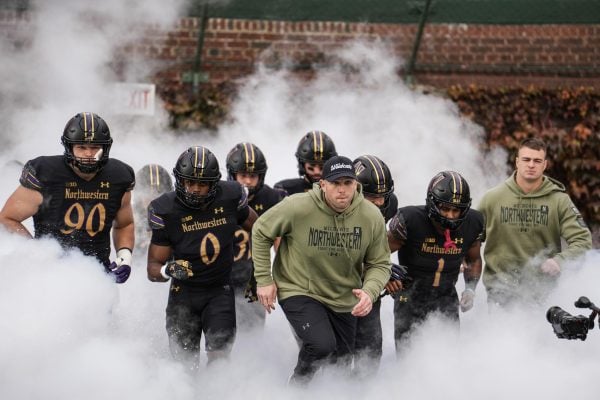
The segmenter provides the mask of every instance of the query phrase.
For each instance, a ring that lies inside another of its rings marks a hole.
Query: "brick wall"
[[[417,61],[415,74],[417,82],[442,87],[454,84],[478,84],[492,86],[534,84],[547,87],[564,86],[597,86],[600,81],[600,25],[493,25],[431,24],[425,28]],[[258,60],[272,67],[283,65],[302,74],[309,74],[330,61],[330,51],[345,42],[357,38],[368,39],[380,39],[390,44],[398,56],[409,59],[417,29],[416,25],[382,24],[366,24],[339,22],[298,22],[210,19],[207,24],[202,59],[202,68],[213,82],[238,78],[251,72]],[[195,18],[184,18],[169,32],[150,31],[145,43],[136,44],[135,50],[148,57],[162,60],[171,64],[160,75],[175,83],[182,77],[179,72],[191,69],[197,46],[200,21]]]
[[[597,86],[600,82],[600,25],[490,25],[432,24],[425,27],[415,69],[416,82],[441,87],[457,84],[477,84],[491,86],[537,85],[546,87],[567,86]],[[204,35],[201,68],[211,82],[217,83],[242,77],[252,72],[258,60],[272,67],[285,67],[308,76],[320,67],[331,62],[330,52],[345,42],[358,38],[370,40],[379,39],[389,44],[398,55],[407,60],[410,56],[417,28],[415,24],[369,24],[338,22],[294,22],[251,20],[208,19]],[[151,27],[144,27],[143,39],[123,47],[118,57],[123,64],[133,56],[147,58],[155,67],[157,80],[168,85],[180,85],[194,69],[201,21],[197,18],[181,18],[170,31],[166,31]],[[19,42],[27,43],[19,32],[28,19],[16,14],[8,15],[0,15],[0,30],[11,30]]]

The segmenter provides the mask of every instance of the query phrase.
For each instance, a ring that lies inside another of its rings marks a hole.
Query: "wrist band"
[[[170,278],[170,277],[166,272],[167,265],[166,264],[161,267],[160,272],[163,278],[169,280]]]

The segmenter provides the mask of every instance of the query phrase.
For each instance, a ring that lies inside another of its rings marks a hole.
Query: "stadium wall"
[[[125,44],[115,55],[117,65],[126,65],[128,60],[144,58],[151,62],[156,74],[153,78],[162,84],[176,86],[191,82],[195,73],[199,73],[203,82],[218,83],[239,79],[251,73],[259,61],[270,68],[286,68],[307,77],[332,61],[330,52],[353,40],[380,41],[389,46],[397,56],[409,60],[417,31],[417,24],[367,23],[315,21],[285,21],[208,18],[202,33],[203,18],[199,17],[180,18],[173,27],[167,30],[152,26],[142,27],[144,38],[134,43]],[[458,84],[465,85],[473,84],[492,87],[533,85],[546,88],[588,86],[597,87],[600,82],[600,24],[541,24],[519,25],[441,23],[430,23],[425,26],[414,72],[416,83],[443,88]],[[1,11],[0,16],[0,31],[16,47],[29,45],[29,12]],[[198,58],[199,41],[202,49]]]

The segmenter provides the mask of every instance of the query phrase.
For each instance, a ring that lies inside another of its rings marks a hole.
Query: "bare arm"
[[[19,186],[8,199],[0,213],[0,224],[4,226],[8,231],[16,233],[26,237],[32,238],[32,235],[21,222],[36,214],[44,198],[41,193],[32,189],[25,188],[24,186]]]
[[[390,252],[393,253],[401,249],[404,243],[404,240],[400,239],[397,238],[392,232],[388,232],[387,235],[388,243],[390,248]]]
[[[387,238],[391,253],[395,252],[401,249],[407,238],[407,227],[403,216],[400,209],[390,222],[389,230],[387,233]],[[385,287],[389,293],[394,293],[400,290],[403,290],[403,286],[401,280],[390,279],[390,280]]]
[[[135,234],[133,212],[131,201],[131,191],[125,193],[122,199],[120,208],[117,212],[113,225],[112,238],[113,236],[113,243],[116,250],[123,248],[127,248],[133,250],[135,242],[134,238]]]
[[[160,271],[162,267],[167,261],[171,256],[172,250],[170,246],[161,246],[151,243],[148,250],[147,261],[147,276],[150,281],[159,282],[163,282],[168,281],[162,275]]]
[[[390,252],[392,253],[399,250],[404,244],[407,238],[407,228],[405,220],[401,210],[398,210],[395,216],[390,220],[389,229],[387,233],[388,243],[390,248]]]
[[[253,226],[258,217],[257,213],[251,208],[249,208],[249,213],[247,218],[242,225],[242,228],[248,232],[251,232]]]
[[[466,267],[464,270],[464,276],[465,284],[466,288],[470,288],[474,291],[479,280],[482,272],[482,260],[480,250],[481,246],[481,242],[477,239],[472,245],[467,252],[465,258],[466,263]]]

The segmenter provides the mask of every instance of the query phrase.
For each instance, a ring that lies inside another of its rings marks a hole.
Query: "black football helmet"
[[[173,189],[173,185],[171,177],[167,170],[158,164],[147,164],[137,171],[135,178],[136,180],[136,190],[141,189],[146,192],[156,194],[156,195],[172,191]]]
[[[175,178],[175,187],[177,197],[187,206],[194,209],[205,209],[215,198],[217,191],[217,184],[221,177],[218,161],[215,155],[208,149],[202,146],[194,146],[189,148],[180,155],[173,171]],[[205,182],[209,184],[209,191],[205,196],[187,192],[184,182],[186,180],[201,182]]]
[[[435,175],[430,182],[427,190],[426,209],[429,217],[433,220],[438,222],[443,228],[453,230],[457,229],[463,222],[471,205],[470,189],[468,183],[459,173],[452,171],[444,171]],[[457,207],[460,211],[458,219],[449,219],[441,215],[439,208],[443,205]]]
[[[334,143],[330,137],[325,133],[321,131],[311,131],[303,136],[298,145],[295,155],[297,159],[299,175],[307,177],[304,163],[320,163],[322,164],[330,158],[338,155],[336,151]]]
[[[237,144],[228,154],[226,160],[226,164],[229,180],[236,180],[236,176],[237,172],[255,173],[259,175],[259,181],[255,188],[248,188],[250,196],[255,193],[264,185],[264,181],[267,169],[267,165],[266,160],[261,150],[255,145],[251,143],[243,142]]]
[[[75,167],[80,171],[87,174],[97,172],[108,162],[110,149],[113,141],[111,137],[109,128],[104,119],[93,113],[87,112],[83,112],[77,114],[68,121],[64,129],[61,141],[65,149],[64,153],[65,161]],[[76,158],[73,152],[73,144],[99,145],[102,146],[102,151],[93,158]]]
[[[358,180],[362,186],[363,194],[375,197],[383,197],[385,202],[381,209],[385,209],[389,202],[389,198],[394,189],[394,183],[388,166],[380,159],[371,155],[364,155],[355,159],[353,163]]]

